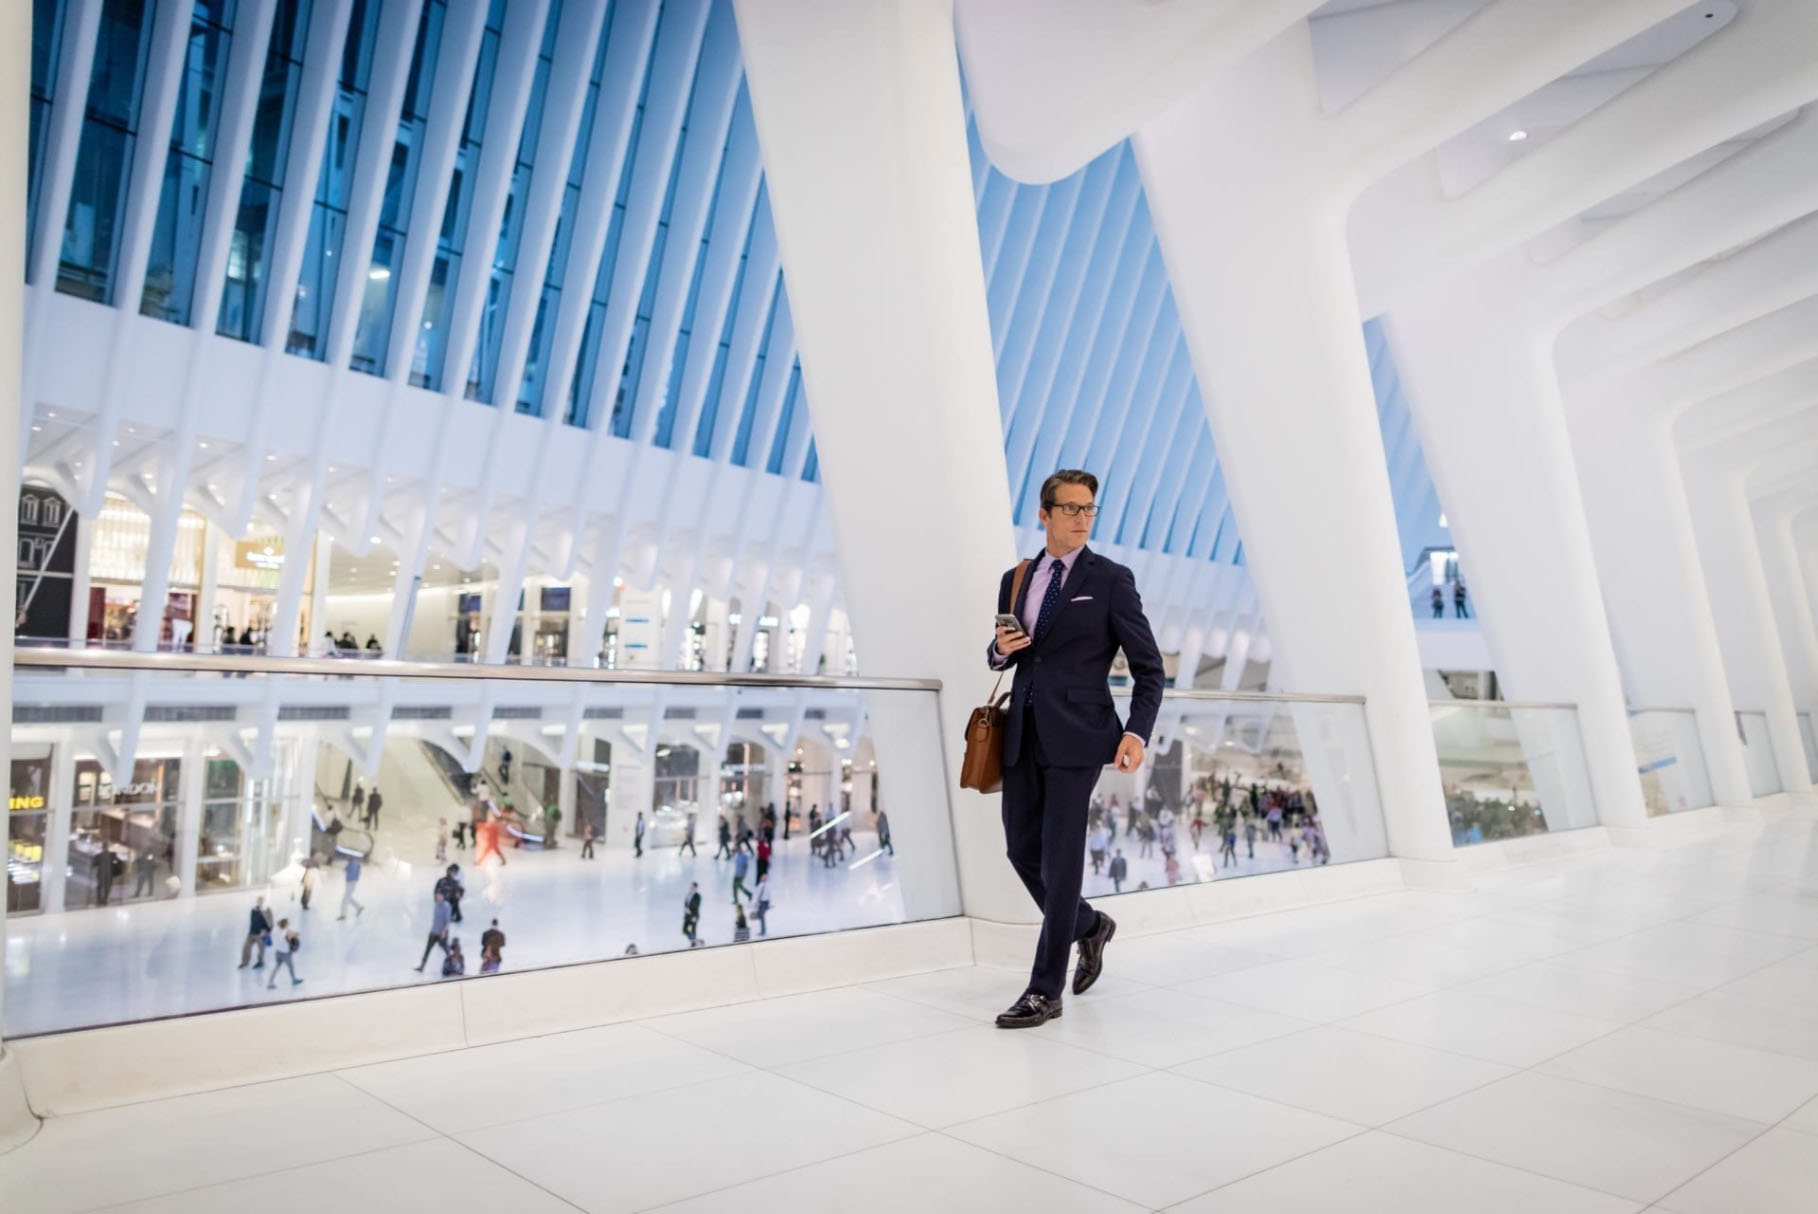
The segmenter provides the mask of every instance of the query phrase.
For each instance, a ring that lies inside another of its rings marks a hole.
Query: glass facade
[[[64,20],[67,10],[61,0],[33,0],[32,44],[28,158],[27,231],[27,266],[29,271],[35,246],[36,217],[48,126],[56,89]]]
[[[546,21],[500,229],[493,251],[492,269],[472,360],[468,371],[464,394],[469,399],[492,403],[504,327],[506,322],[523,223],[523,213],[528,197],[562,7],[561,0],[552,0]]]
[[[1689,710],[1632,710],[1629,719],[1645,804],[1650,815],[1700,808],[1715,804],[1698,730],[1696,713]]]
[[[282,0],[276,15],[261,80],[241,194],[229,250],[217,332],[246,341],[261,340],[264,310],[268,295],[268,266],[281,202],[311,4],[311,0]]]
[[[234,4],[230,1],[214,6],[199,6],[194,12],[183,64],[167,159],[140,308],[143,314],[179,324],[188,323],[219,124],[231,36]]]
[[[152,22],[152,6],[145,0],[107,0],[103,5],[70,199],[62,238],[57,290],[101,303],[111,302],[113,276],[140,113]]]
[[[382,198],[381,211],[360,308],[351,361],[352,368],[383,376],[397,289],[396,274],[402,267],[407,225],[416,189],[433,89],[436,59],[447,14],[444,0],[428,0],[421,12],[399,124]]]
[[[377,0],[354,0],[336,93],[332,105],[323,157],[316,180],[316,191],[286,347],[288,352],[319,360],[324,359],[336,286],[337,258],[343,249],[349,200],[361,138],[367,88],[370,79],[374,39],[380,6]]]

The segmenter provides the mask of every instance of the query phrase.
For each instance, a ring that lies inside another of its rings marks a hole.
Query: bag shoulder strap
[[[1031,563],[1026,557],[1017,566],[1013,576],[1009,603],[1007,610],[1014,612],[1026,574]],[[999,692],[1004,672],[1000,670],[987,703],[995,706],[999,700]]]
[[[1012,612],[1016,611],[1016,605],[1021,593],[1021,589],[1032,561],[1026,558],[1018,563],[1014,573],[1007,610]]]

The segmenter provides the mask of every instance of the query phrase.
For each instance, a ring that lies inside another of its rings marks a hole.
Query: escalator
[[[376,839],[370,831],[353,825],[341,818],[339,831],[329,829],[336,820],[334,807],[330,798],[317,785],[311,811],[310,853],[330,864],[336,856],[345,857],[356,855],[367,857],[372,854]]]

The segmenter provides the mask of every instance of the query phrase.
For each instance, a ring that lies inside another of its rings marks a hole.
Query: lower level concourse
[[[1787,1214],[1812,1208],[1818,1164],[1818,819],[1795,809],[1663,835],[1656,846],[1599,850],[1476,875],[1468,892],[1398,891],[1146,935],[1136,928],[1145,892],[1100,900],[1133,926],[1107,947],[1104,979],[1040,1032],[1002,1034],[989,1022],[1024,979],[1021,970],[974,964],[754,1002],[699,997],[697,1010],[49,1119],[31,1142],[0,1159],[0,1186],[13,1210],[223,1211],[337,1206],[363,1210],[993,1210],[1241,1212],[1547,1210],[1565,1214]],[[298,958],[312,982],[395,910],[377,893],[363,923]],[[646,855],[651,880],[680,880],[713,862]],[[233,933],[225,925],[202,963],[235,983]],[[509,931],[508,960],[553,946]],[[402,935],[373,964],[414,964]]]

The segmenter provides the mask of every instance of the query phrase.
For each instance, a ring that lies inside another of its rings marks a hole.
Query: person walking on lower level
[[[309,909],[312,896],[320,880],[320,873],[316,858],[312,855],[305,861],[301,881],[301,907],[305,912]]]
[[[491,921],[491,926],[481,935],[481,957],[480,974],[497,973],[502,964],[502,951],[507,939],[499,926],[499,922],[496,918]]]
[[[442,977],[464,976],[465,972],[465,960],[459,938],[453,938],[446,951],[441,973]]]
[[[435,859],[439,863],[446,863],[446,856],[449,839],[449,831],[446,818],[439,818],[437,827]]]
[[[366,810],[366,824],[369,829],[376,830],[379,825],[379,821],[383,800],[379,788],[375,785],[368,798]]]
[[[153,852],[148,846],[140,849],[135,859],[134,866],[135,881],[133,897],[150,896],[153,892],[153,885],[156,869],[156,860]]]
[[[743,907],[735,902],[735,925],[732,939],[734,943],[749,942],[751,934],[746,916]]]
[[[268,980],[268,989],[274,989],[279,970],[288,969],[292,986],[301,984],[303,980],[298,976],[294,966],[294,955],[300,948],[300,933],[289,925],[288,919],[279,919],[277,925],[273,968]]]
[[[734,855],[734,874],[732,886],[732,896],[735,906],[739,904],[741,890],[749,898],[752,893],[745,883],[745,877],[749,871],[750,854],[743,850],[739,850]]]
[[[889,821],[886,813],[881,809],[876,812],[875,828],[879,850],[885,851],[894,857],[894,850]]]
[[[1222,834],[1221,859],[1224,867],[1234,866],[1236,858],[1235,850],[1236,840],[1236,831],[1235,822],[1227,824]]]
[[[684,915],[682,930],[689,943],[690,948],[698,947],[700,943],[697,932],[702,899],[699,890],[698,883],[691,883],[690,891],[684,902]]]
[[[1455,617],[1460,619],[1469,618],[1471,614],[1467,605],[1468,592],[1462,580],[1454,581],[1453,598]]]
[[[717,836],[718,846],[712,857],[717,860],[723,857],[731,858],[733,850],[731,844],[732,837],[731,826],[723,814],[718,820]]]
[[[757,882],[762,883],[766,878],[770,867],[773,850],[772,844],[767,834],[759,837],[756,847],[756,863],[755,878]]]
[[[1123,883],[1127,876],[1127,862],[1124,857],[1121,849],[1117,849],[1108,866],[1108,873],[1114,885],[1114,893],[1121,893]]]
[[[364,857],[358,853],[349,857],[344,867],[344,884],[343,895],[337,920],[345,920],[347,910],[350,906],[354,908],[357,915],[363,915],[364,907],[356,898],[355,892],[362,875]]]
[[[684,850],[693,855],[698,856],[695,845],[695,838],[696,814],[691,811],[686,816],[683,838],[677,852],[678,857]]]
[[[590,818],[584,821],[582,833],[583,843],[580,855],[582,859],[594,859],[594,828]]]
[[[419,973],[423,972],[432,949],[439,946],[443,949],[445,956],[448,951],[448,936],[451,919],[449,904],[439,889],[435,895],[435,902],[432,922],[420,962],[416,969]]]
[[[272,919],[262,897],[258,897],[250,915],[247,934],[243,942],[241,960],[238,968],[247,968],[255,945],[258,951],[257,963],[251,968],[264,968],[266,948],[270,942],[270,933],[272,929]]]
[[[1437,619],[1444,617],[1444,597],[1442,589],[1437,585],[1432,588],[1430,599],[1432,618]]]
[[[637,815],[634,827],[634,857],[641,857],[643,853],[643,844],[646,831],[646,825],[644,813],[640,810]]]
[[[767,935],[766,918],[770,905],[767,876],[760,876],[753,894],[754,914],[759,928],[758,935],[762,937]]]

